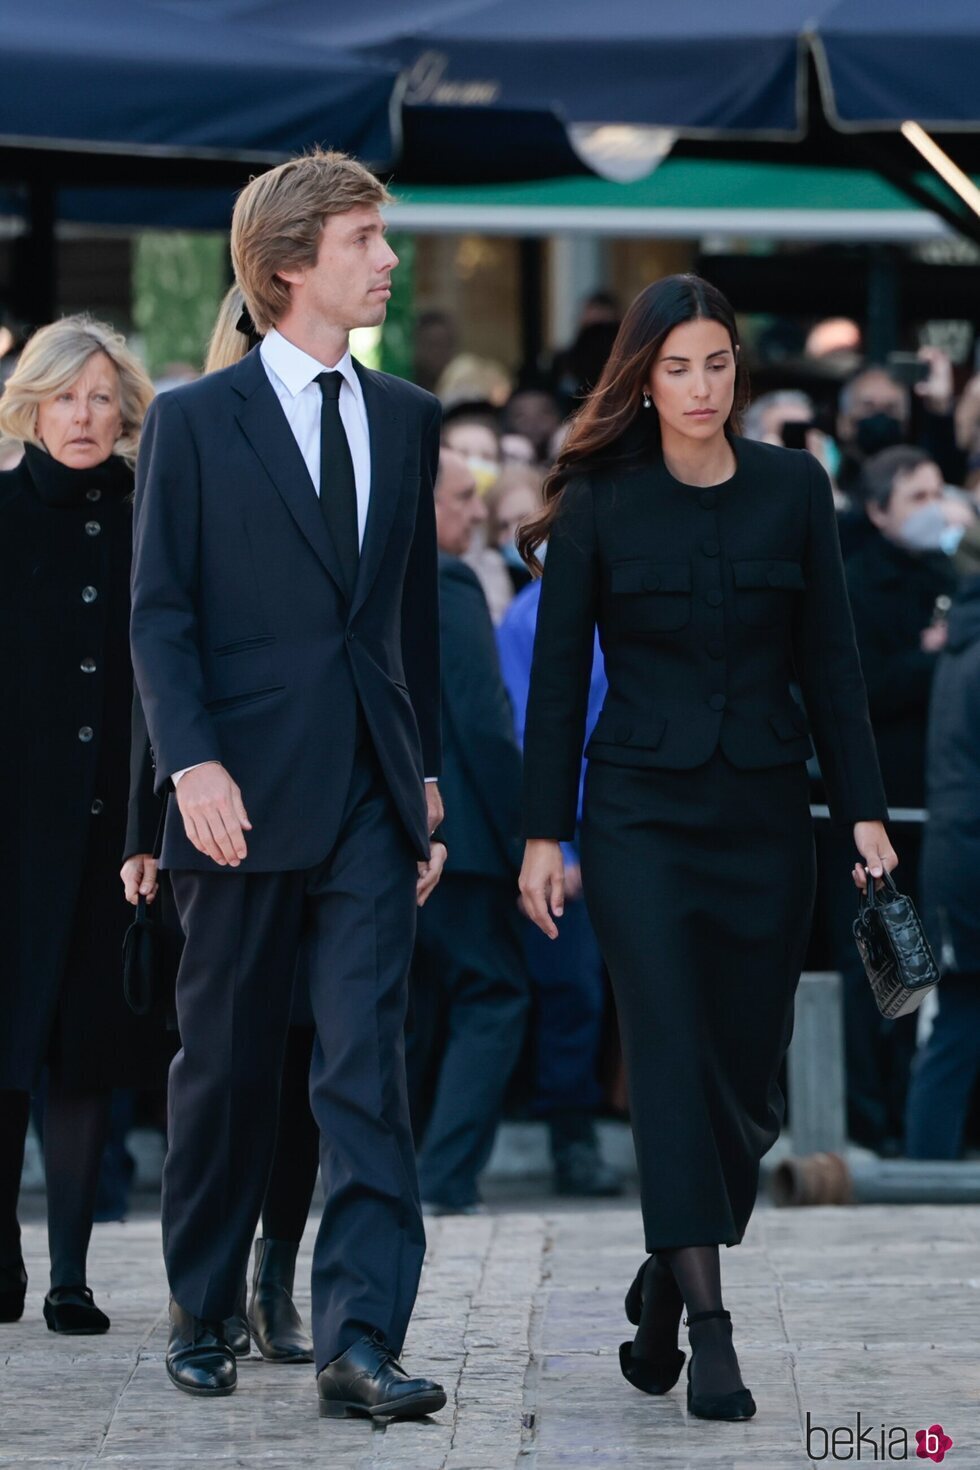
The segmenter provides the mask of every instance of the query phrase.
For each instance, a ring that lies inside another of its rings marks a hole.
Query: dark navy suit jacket
[[[353,766],[359,700],[395,806],[419,858],[430,855],[423,777],[440,775],[438,588],[433,489],[438,460],[440,409],[435,398],[405,381],[356,366],[364,391],[371,445],[370,502],[356,585],[349,606],[343,591],[339,562],[306,466],[256,349],[234,366],[156,398],[147,415],[138,463],[135,511],[131,646],[159,790],[175,770],[219,759],[239,784],[252,826],[242,870],[277,871],[310,867],[326,856],[337,837]],[[175,801],[170,803],[162,851],[163,867],[213,871],[215,864],[188,842]]]

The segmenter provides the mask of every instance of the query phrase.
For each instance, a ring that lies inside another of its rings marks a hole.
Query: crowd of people
[[[209,1012],[200,994],[192,1027],[160,996],[144,1016],[126,1006],[121,979],[122,939],[132,913],[123,899],[149,901],[200,962],[194,911],[219,904],[220,878],[180,872],[179,924],[168,874],[160,869],[160,834],[168,820],[164,868],[200,868],[189,839],[179,860],[173,810],[184,781],[214,762],[206,738],[161,720],[160,694],[145,674],[135,698],[129,632],[134,468],[155,385],[112,327],[80,315],[43,326],[5,365],[1,401],[2,630],[13,704],[3,725],[3,761],[15,773],[13,811],[5,824],[0,929],[6,938],[0,1039],[0,1321],[20,1318],[26,1278],[16,1213],[24,1147],[32,1111],[45,1148],[51,1282],[43,1316],[53,1332],[103,1332],[110,1326],[87,1285],[86,1254],[101,1185],[130,1113],[118,1101],[154,1088],[159,1093],[180,1040],[186,1094],[196,1086],[218,1106],[187,1038]],[[563,898],[552,941],[518,894],[526,811],[521,814],[522,756],[542,584],[521,547],[578,409],[599,381],[620,330],[619,302],[606,290],[584,302],[576,340],[546,368],[516,380],[500,364],[460,351],[461,335],[450,317],[431,311],[418,318],[415,377],[441,404],[441,430],[422,425],[438,551],[442,819],[434,837],[450,854],[442,877],[419,875],[419,910],[404,1033],[412,1139],[405,1141],[394,1111],[384,1148],[415,1147],[422,1211],[435,1214],[473,1213],[500,1119],[510,1109],[546,1121],[558,1193],[590,1198],[620,1193],[625,1181],[601,1154],[597,1118],[627,1107],[611,994],[581,877],[580,830],[587,762],[577,753],[578,808],[563,834]],[[744,415],[746,441],[809,450],[832,483],[845,575],[903,886],[921,906],[945,975],[932,1022],[881,1020],[851,941],[853,852],[850,830],[829,824],[819,839],[824,943],[843,975],[849,1136],[885,1156],[959,1158],[975,1134],[971,1109],[980,1072],[980,926],[972,886],[980,861],[980,375],[957,386],[949,360],[933,347],[917,353],[918,368],[861,363],[821,400],[796,388],[759,396]],[[254,1340],[265,1357],[278,1361],[314,1361],[314,1345],[292,1302],[296,1256],[315,1188],[324,1116],[340,1129],[338,1086],[317,1039],[316,1017],[339,998],[297,981],[281,1034],[277,1121],[263,1181],[251,1293],[240,1271],[225,1293],[235,1310],[221,1314],[221,1342],[241,1356]],[[209,710],[233,730],[237,710],[276,702],[278,689],[261,598],[231,624],[218,609],[208,630]],[[259,347],[315,483],[321,442],[304,450],[300,418],[289,418],[302,367],[269,320],[254,320],[239,284],[228,291],[211,343],[207,375],[256,359]],[[143,525],[139,567],[145,580],[159,576],[154,556],[190,577],[192,557],[223,587],[223,555],[299,597],[273,540],[258,545],[230,519],[191,551],[163,517]],[[354,597],[359,545],[365,543],[355,406],[378,389],[351,365],[321,375],[325,437],[330,413],[351,441],[350,488],[361,521],[329,527],[333,545],[354,541],[352,568],[330,566]],[[222,1364],[201,1369],[202,1338],[189,1300],[214,1289],[195,1284],[208,1262],[185,1267],[179,1220],[171,1219],[169,1266],[187,1282],[187,1298],[172,1316],[171,1376],[234,1385]],[[158,394],[141,461],[159,494],[186,492],[185,467],[166,459],[160,424],[173,424],[206,400]],[[197,854],[235,867],[254,787],[231,790],[228,825],[204,829]],[[171,1165],[170,1206],[204,1162],[208,1139],[171,1108],[170,1127],[184,1130],[179,1164]],[[594,619],[584,741],[597,727],[609,689]],[[258,455],[269,459],[287,450],[247,415],[248,383],[240,390],[240,421]],[[377,782],[366,728],[349,732],[364,783],[364,812]],[[228,1129],[232,1154],[271,1104],[258,1087],[236,1131]],[[331,1274],[344,1231],[356,1228],[339,1209],[320,1263]],[[414,677],[425,682],[425,628],[404,633]],[[406,1226],[397,1247],[404,1252],[407,1302],[419,1240]],[[305,935],[298,975],[314,972],[323,935]],[[182,769],[160,768],[162,738],[192,756]],[[248,1046],[229,1020],[214,1042],[248,1057]],[[254,964],[272,963],[273,932],[256,930]],[[186,627],[174,607],[168,646],[176,662]],[[378,1141],[363,1118],[352,1136],[368,1151]],[[765,626],[745,581],[745,622]],[[337,874],[325,875],[323,893],[341,911]],[[810,760],[810,799],[823,799],[820,767]],[[373,1082],[379,1099],[398,1086],[386,1073]],[[307,859],[292,852],[272,866],[301,869]],[[427,710],[415,711],[427,761]],[[802,723],[772,737],[799,743]],[[386,1329],[396,1353],[405,1323]],[[246,1200],[234,1228],[250,1233]]]

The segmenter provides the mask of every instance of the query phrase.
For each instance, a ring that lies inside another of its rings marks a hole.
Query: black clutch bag
[[[939,969],[912,901],[899,892],[890,875],[885,873],[882,889],[876,893],[875,880],[868,874],[866,891],[862,894],[858,915],[853,924],[854,937],[879,1010],[884,1017],[891,1019],[913,1012],[940,980]]]
[[[144,897],[139,898],[134,919],[126,931],[123,942],[123,993],[128,1006],[138,1017],[154,1016],[165,1021],[169,1020],[182,948],[182,937],[166,920],[161,910],[162,884],[155,905],[148,905]]]

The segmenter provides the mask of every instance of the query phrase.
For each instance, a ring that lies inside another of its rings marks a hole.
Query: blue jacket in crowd
[[[535,579],[515,597],[497,630],[497,639],[502,674],[513,707],[516,738],[523,751],[525,721],[535,632],[542,584],[540,579]],[[603,658],[596,632],[594,639],[594,648],[585,737],[587,743],[601,710],[607,690]],[[566,862],[577,865],[580,859],[573,845],[562,843]],[[578,819],[582,817],[582,801],[585,765],[583,761],[579,784]]]

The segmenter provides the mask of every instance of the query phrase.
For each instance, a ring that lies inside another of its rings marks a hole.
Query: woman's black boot
[[[0,1323],[12,1323],[20,1320],[23,1314],[27,1283],[27,1276],[23,1259],[8,1266],[0,1267]]]
[[[250,1356],[251,1348],[251,1338],[246,1308],[246,1282],[243,1278],[233,1314],[222,1322],[222,1335],[226,1344],[236,1358],[246,1358]]]
[[[249,1320],[256,1345],[263,1357],[270,1361],[293,1364],[313,1362],[313,1343],[302,1322],[292,1298],[298,1243],[271,1239],[258,1239],[255,1244],[255,1260],[251,1300],[249,1304]]]
[[[619,1353],[621,1370],[625,1379],[640,1391],[653,1395],[666,1394],[677,1383],[686,1355],[676,1347],[677,1328],[683,1307],[682,1299],[672,1273],[652,1255],[641,1267],[626,1296],[625,1307],[627,1319],[638,1328],[634,1341],[621,1343]]]
[[[703,1419],[737,1421],[750,1419],[756,1412],[756,1405],[750,1391],[744,1387],[724,1393],[695,1392],[691,1382],[692,1369],[697,1359],[698,1347],[692,1336],[692,1355],[688,1365],[687,1404],[689,1414]],[[734,1349],[731,1345],[731,1316],[725,1309],[697,1313],[685,1319],[688,1328],[711,1321],[717,1324],[708,1331],[728,1338],[726,1346],[734,1356]]]

